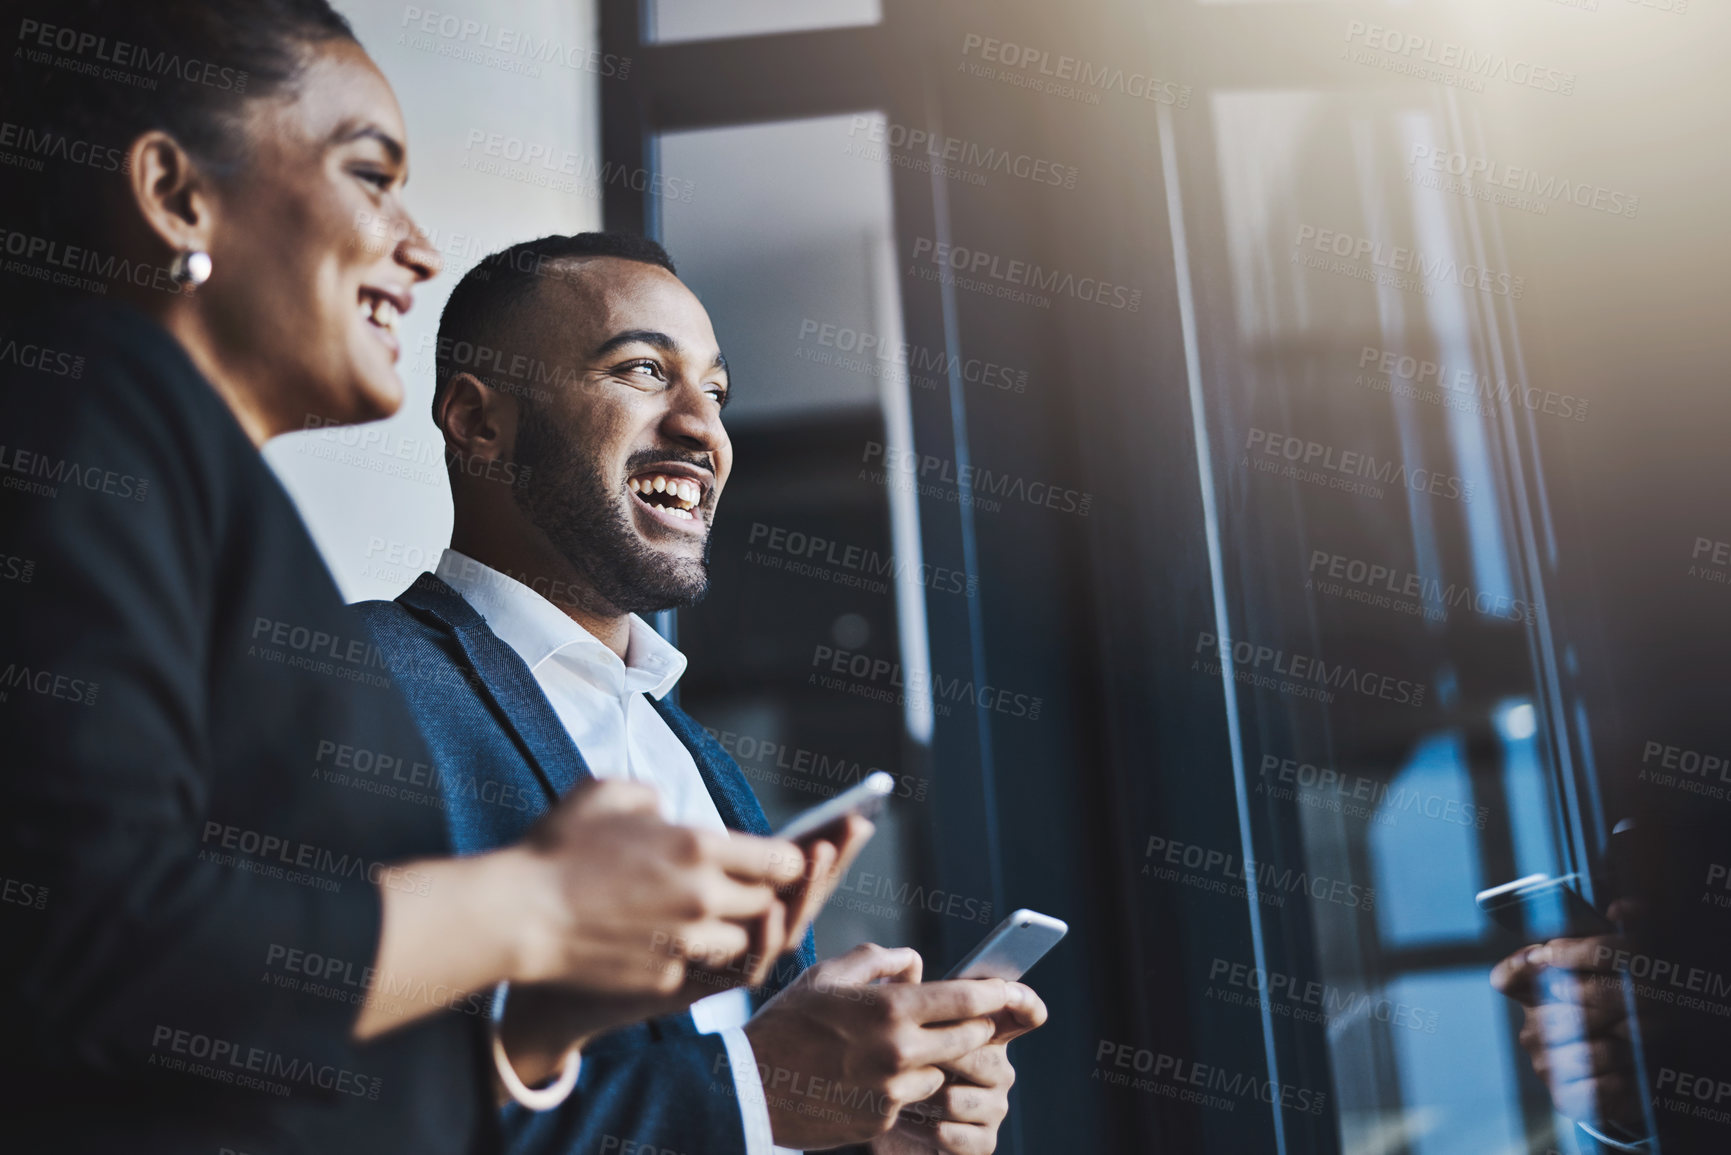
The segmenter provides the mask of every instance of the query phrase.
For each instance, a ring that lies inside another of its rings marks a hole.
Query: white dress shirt
[[[727,829],[689,751],[643,695],[659,699],[671,690],[687,667],[686,657],[635,614],[629,617],[630,632],[625,661],[539,593],[507,575],[454,550],[445,549],[435,572],[481,615],[495,634],[523,659],[595,778],[641,780],[658,790],[663,818],[672,823],[723,831]],[[700,1032],[722,1035],[741,1109],[747,1155],[770,1155],[775,1151],[761,1077],[750,1044],[741,1027],[751,1013],[747,992],[737,989],[701,999],[689,1008]]]

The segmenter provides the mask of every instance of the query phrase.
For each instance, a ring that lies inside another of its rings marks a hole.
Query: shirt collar
[[[535,589],[502,572],[447,547],[437,564],[436,575],[459,593],[480,614],[494,633],[522,658],[532,672],[551,657],[568,648],[580,652],[584,663],[598,662],[622,672],[626,689],[661,699],[678,681],[688,664],[685,656],[635,613],[628,617],[629,636],[625,661]]]

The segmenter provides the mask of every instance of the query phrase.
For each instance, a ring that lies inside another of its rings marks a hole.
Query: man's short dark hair
[[[624,232],[587,232],[570,235],[551,235],[519,243],[482,259],[464,275],[449,297],[441,315],[435,355],[435,390],[433,400],[434,418],[451,378],[466,371],[489,383],[504,377],[501,366],[513,355],[500,349],[507,320],[528,301],[537,287],[546,279],[563,279],[569,272],[568,262],[585,258],[612,257],[655,265],[677,275],[674,263],[661,245],[647,237]]]

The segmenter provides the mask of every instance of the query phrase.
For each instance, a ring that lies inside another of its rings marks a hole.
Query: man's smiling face
[[[706,310],[677,277],[656,265],[614,257],[593,257],[558,263],[513,324],[556,383],[537,387],[537,400],[520,404],[514,459],[533,472],[517,497],[526,516],[586,578],[602,609],[640,613],[694,603],[707,589],[707,550],[713,514],[732,465],[732,447],[720,418],[730,381]]]

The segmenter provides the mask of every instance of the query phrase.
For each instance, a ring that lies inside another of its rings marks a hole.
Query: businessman
[[[483,261],[456,286],[440,322],[434,418],[445,436],[455,516],[451,549],[398,600],[361,608],[393,667],[433,672],[403,680],[441,772],[483,764],[516,787],[509,804],[445,790],[458,849],[478,851],[511,841],[572,785],[592,776],[643,780],[656,788],[666,817],[712,837],[729,830],[763,834],[768,823],[737,765],[667,697],[686,660],[637,615],[695,603],[706,591],[709,530],[733,460],[722,418],[731,383],[707,314],[658,244],[619,234],[582,234],[523,243]],[[761,988],[768,999],[753,1014],[741,991],[704,998],[687,1013],[616,1033],[586,1047],[577,1092],[564,1105],[535,1114],[506,1109],[514,1150],[548,1155],[621,1149],[626,1142],[689,1153],[821,1149],[867,1141],[878,1155],[929,1150],[969,1155],[994,1151],[1013,1075],[1005,1044],[1044,1022],[1046,1009],[1030,988],[993,979],[923,984],[918,954],[868,945],[814,966],[809,934]],[[870,829],[858,819],[810,848],[815,874],[790,920],[808,916]],[[558,993],[541,991],[548,1037],[515,1039],[527,1075],[545,1071],[544,1055],[558,1050]]]

